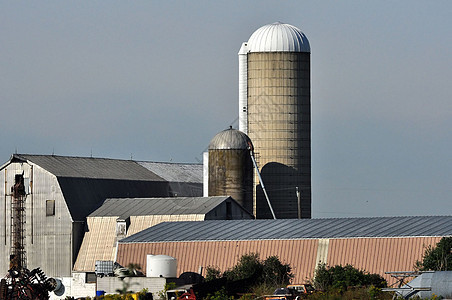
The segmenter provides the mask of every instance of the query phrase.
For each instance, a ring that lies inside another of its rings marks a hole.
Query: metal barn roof
[[[119,241],[123,243],[145,243],[179,241],[207,241],[248,240],[281,240],[304,239],[340,238],[379,237],[411,237],[434,236],[452,236],[452,216],[418,216],[414,217],[388,217],[354,218],[308,219],[247,220],[214,221],[192,222],[162,223]]]
[[[218,196],[214,197],[179,197],[157,198],[125,198],[107,199],[102,206],[88,216],[89,217],[95,217],[118,216],[122,218],[126,218],[132,216],[163,215],[177,215],[200,214],[206,214],[223,202],[229,199],[233,200],[232,198],[225,196]]]
[[[101,158],[60,156],[50,155],[41,155],[13,154],[11,161],[30,161],[58,177],[86,178],[97,179],[139,180],[150,181],[166,181],[164,179],[145,168],[136,162],[131,160],[125,160]]]
[[[150,162],[142,161],[137,161],[137,163],[164,179],[171,182],[193,182],[202,183],[203,180],[202,175],[202,164],[175,163]]]
[[[154,172],[137,161],[100,158],[75,157],[46,155],[13,154],[8,163],[21,162],[30,162],[37,165],[57,177],[61,189],[73,220],[84,220],[86,216],[101,206],[106,198],[121,197],[139,198],[146,197],[166,197],[174,195],[185,196],[202,196],[202,166],[197,167],[193,164],[183,164],[173,163],[170,168],[167,163],[149,163],[157,171],[159,164],[161,170],[166,168],[166,172],[162,171]],[[177,168],[181,167],[182,171],[176,172]],[[188,182],[187,177],[194,181]]]

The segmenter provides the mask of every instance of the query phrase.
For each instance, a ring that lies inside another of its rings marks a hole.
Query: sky
[[[0,160],[3,165],[13,153],[46,154],[171,162],[202,162],[202,154],[215,134],[229,127],[238,128],[238,50],[257,28],[277,21],[294,25],[304,32],[311,44],[312,189],[312,214],[314,218],[429,215],[452,215],[452,57],[452,1],[124,1],[0,1]]]

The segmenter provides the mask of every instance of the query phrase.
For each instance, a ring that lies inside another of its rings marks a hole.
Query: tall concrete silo
[[[250,154],[250,148],[252,148],[251,141],[247,135],[240,131],[235,129],[230,128],[219,133],[210,141],[208,152],[208,196],[230,196],[239,203],[252,214],[253,208],[253,166]]]
[[[297,28],[289,24],[273,23],[260,28],[253,33],[248,42],[243,43],[239,53],[239,129],[248,135],[253,142],[257,161],[260,168],[262,177],[277,218],[297,218],[300,210],[303,218],[311,218],[311,192],[310,91],[310,45],[305,35]],[[254,213],[257,218],[267,218],[271,216],[261,188],[257,184],[254,194]],[[300,193],[297,198],[297,187]]]

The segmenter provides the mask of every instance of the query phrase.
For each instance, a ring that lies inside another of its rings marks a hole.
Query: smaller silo
[[[208,156],[208,196],[230,196],[245,208],[248,212],[253,213],[253,166],[250,154],[250,150],[252,147],[251,139],[244,133],[231,127],[219,133],[212,139],[209,145]]]

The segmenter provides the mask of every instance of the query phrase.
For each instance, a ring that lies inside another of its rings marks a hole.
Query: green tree
[[[288,285],[294,276],[291,272],[292,269],[289,264],[283,264],[277,256],[271,256],[262,261],[257,253],[251,253],[241,256],[241,257],[236,265],[222,273],[218,268],[209,266],[206,270],[206,279],[207,281],[224,277],[232,281],[244,279],[250,279],[250,282],[254,282],[271,286]]]
[[[231,269],[225,271],[223,275],[230,280],[237,280],[251,278],[257,278],[262,276],[263,269],[263,265],[261,262],[257,253],[250,253],[242,256],[237,264]]]
[[[435,271],[448,271],[452,270],[452,237],[443,237],[436,245],[435,247],[429,246],[426,249],[423,256],[422,261],[417,261],[415,264],[415,269],[422,271],[426,271],[430,270]]]
[[[290,283],[294,276],[291,272],[292,269],[290,265],[281,263],[281,262],[277,256],[269,256],[263,263],[263,268],[262,281],[267,284],[274,285],[282,284],[286,285]]]
[[[343,291],[347,290],[348,287],[373,286],[377,288],[381,288],[387,286],[386,280],[378,274],[370,274],[364,271],[359,270],[348,264],[347,266],[338,265],[330,267],[325,264],[318,265],[314,279],[314,285],[316,289],[323,291],[328,291],[333,289]]]
[[[222,277],[222,273],[220,269],[217,267],[209,266],[206,268],[206,272],[205,281],[209,281],[221,278]]]

